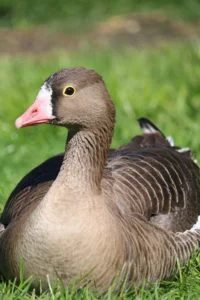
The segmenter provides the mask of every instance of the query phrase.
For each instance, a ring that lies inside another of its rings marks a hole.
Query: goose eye
[[[75,94],[75,88],[72,86],[68,86],[64,88],[63,93],[64,96],[71,96]]]

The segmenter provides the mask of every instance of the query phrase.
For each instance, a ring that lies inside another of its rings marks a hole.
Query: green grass
[[[55,30],[55,27],[60,28],[65,31],[79,30],[87,28],[90,29],[94,22],[104,20],[108,17],[118,14],[128,14],[136,12],[143,12],[150,13],[159,11],[171,18],[194,21],[198,22],[200,15],[200,0],[175,0],[177,1],[169,0],[109,0],[111,1],[103,0],[99,1],[87,0],[79,0],[75,1],[71,0],[66,1],[64,0],[57,0],[56,2],[53,0],[28,0],[30,1],[22,0],[18,1],[8,0],[0,0],[0,24],[4,26],[15,27],[15,26],[24,27],[42,24],[52,25]]]
[[[200,45],[197,41],[191,45],[184,44],[168,46],[157,49],[123,49],[116,53],[112,50],[98,51],[94,49],[71,53],[58,53],[42,56],[0,57],[0,127],[1,131],[0,146],[0,207],[2,208],[9,194],[21,177],[45,159],[64,150],[66,134],[65,129],[47,125],[16,130],[14,126],[14,121],[34,100],[41,84],[50,74],[63,67],[82,66],[96,69],[104,78],[116,106],[117,114],[116,128],[112,146],[116,147],[126,142],[134,135],[140,133],[136,119],[142,116],[150,118],[167,135],[172,135],[179,146],[190,146],[195,152],[197,159],[200,159],[199,125],[200,121]],[[179,274],[170,281],[155,285],[147,290],[143,289],[124,292],[123,299],[175,299],[199,299],[200,291],[199,279],[200,256],[196,256]],[[23,284],[18,288],[13,288],[13,284],[1,283],[0,288],[0,299],[35,299],[35,294],[27,294],[27,285]],[[72,289],[64,291],[60,287],[49,294],[42,295],[39,299],[88,299],[95,299],[95,295],[84,289],[77,293]],[[110,290],[107,296],[101,299],[115,299],[119,297]]]

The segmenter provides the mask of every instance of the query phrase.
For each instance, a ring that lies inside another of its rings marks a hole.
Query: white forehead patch
[[[52,95],[52,91],[51,87],[47,86],[46,81],[41,87],[39,93],[38,92],[37,98],[43,98],[47,99],[48,97],[48,100],[51,100]]]
[[[36,100],[39,99],[43,99],[45,100],[44,104],[45,102],[45,111],[48,112],[49,115],[53,115],[53,110],[52,103],[51,99],[52,101],[52,95],[53,93],[51,87],[49,87],[46,83],[46,81],[41,87],[36,99]]]

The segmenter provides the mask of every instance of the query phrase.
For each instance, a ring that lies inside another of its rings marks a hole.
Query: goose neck
[[[104,127],[103,125],[100,129],[90,130],[84,129],[77,132],[73,134],[69,131],[67,142],[66,149],[62,166],[59,174],[57,180],[63,182],[63,184],[68,185],[77,189],[85,190],[85,191],[89,190],[100,194],[101,189],[100,186],[104,168],[106,162],[107,156],[111,141],[113,130],[106,123]]]

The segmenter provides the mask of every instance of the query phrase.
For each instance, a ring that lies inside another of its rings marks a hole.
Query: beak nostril
[[[38,113],[38,109],[36,108],[32,110],[31,113],[32,117],[36,115]]]

